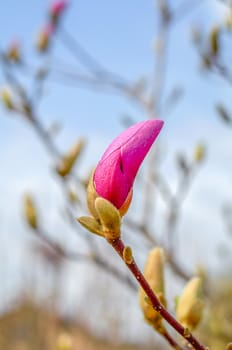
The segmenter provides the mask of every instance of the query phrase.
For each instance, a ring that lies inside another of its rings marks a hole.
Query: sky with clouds
[[[218,244],[232,244],[227,238],[221,214],[221,208],[226,201],[232,201],[232,168],[231,164],[232,134],[218,119],[214,111],[215,102],[221,101],[230,107],[231,89],[216,76],[204,74],[199,68],[199,59],[190,39],[190,26],[201,25],[207,32],[213,23],[220,23],[225,16],[226,8],[220,1],[209,0],[205,1],[183,20],[176,24],[171,34],[167,70],[167,81],[166,94],[175,84],[185,88],[184,98],[170,114],[161,116],[166,122],[160,141],[167,153],[162,169],[168,182],[175,187],[176,173],[174,157],[181,150],[191,157],[195,145],[200,141],[207,145],[207,159],[194,182],[184,207],[183,216],[178,231],[180,246],[180,252],[184,253],[186,240],[193,249],[188,252],[187,265],[197,262],[219,269],[221,260],[217,258]],[[9,293],[19,281],[15,271],[25,257],[25,244],[27,236],[21,213],[21,197],[26,190],[36,194],[40,210],[49,214],[48,224],[51,230],[57,228],[59,220],[56,205],[62,201],[49,169],[53,165],[43,146],[27,123],[15,115],[9,114],[0,105],[0,154],[1,164],[0,185],[1,197],[0,214],[1,218],[0,231],[0,277]],[[95,57],[107,67],[130,80],[151,75],[153,68],[153,43],[157,24],[155,13],[154,1],[126,0],[77,1],[73,0],[67,10],[64,26]],[[63,86],[52,80],[46,86],[46,94],[40,106],[39,113],[45,125],[49,126],[52,121],[57,120],[65,126],[56,140],[61,149],[66,149],[77,137],[84,136],[90,141],[86,150],[84,171],[97,161],[110,140],[122,130],[119,120],[123,115],[131,115],[137,121],[147,118],[131,101],[122,96],[90,90],[76,86]],[[9,0],[2,5],[0,15],[0,49],[3,50],[13,38],[23,42],[23,51],[26,58],[34,64],[38,62],[34,48],[36,34],[46,20],[47,1]],[[75,66],[75,60],[66,53],[61,41],[57,38],[54,43],[53,53],[54,61],[68,62],[69,67]],[[0,84],[4,86],[4,79],[0,72]],[[30,87],[30,79],[25,78],[25,83]],[[176,0],[175,6],[182,2]]]

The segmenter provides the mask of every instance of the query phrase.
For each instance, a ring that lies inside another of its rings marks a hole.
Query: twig
[[[25,116],[29,120],[31,125],[52,156],[59,160],[62,156],[59,151],[49,134],[35,114],[34,114],[32,101],[29,101],[24,93],[24,89],[20,83],[13,74],[9,71],[7,66],[4,66],[4,73],[6,78],[9,82],[18,92],[20,96],[22,101],[22,105],[26,106],[27,108],[21,110],[20,107],[17,112]],[[115,267],[111,266],[97,254],[96,249],[93,249],[93,251],[87,254],[71,251],[66,251],[56,242],[54,242],[40,230],[37,231],[37,236],[45,242],[48,245],[55,250],[61,256],[70,260],[91,262],[95,264],[102,269],[130,287],[130,289],[135,290],[135,284],[126,276],[120,273]],[[85,238],[87,239],[89,246],[93,248],[92,236],[86,234]],[[65,178],[62,178],[61,184],[63,189],[67,189],[67,183]],[[83,185],[79,179],[75,178],[76,182]],[[72,215],[73,217],[77,215]]]
[[[219,76],[225,80],[228,84],[232,85],[232,74],[230,70],[225,66],[219,63],[220,62],[215,62],[214,64],[213,62],[212,68],[214,68],[215,69],[211,71],[220,75]]]
[[[80,261],[84,262],[95,263],[98,267],[102,269],[118,280],[127,285],[131,290],[136,291],[137,289],[135,283],[128,276],[124,275],[117,269],[113,266],[109,265],[105,260],[94,252],[82,253],[68,250],[68,251],[63,248],[59,243],[55,242],[50,238],[48,234],[43,232],[43,230],[39,228],[35,231],[36,237],[37,237],[48,246],[54,250],[59,256],[71,261],[80,262]]]
[[[79,43],[77,39],[72,36],[69,32],[65,30],[65,28],[60,26],[59,29],[58,37],[62,42],[65,47],[73,54],[74,58],[86,68],[94,75],[99,78],[109,79],[112,80],[112,79],[121,82],[125,80],[117,74],[111,72],[100,63]]]
[[[206,350],[206,348],[186,329],[169,313],[159,301],[155,294],[150,287],[148,283],[142,273],[139,269],[134,259],[133,259],[131,263],[126,263],[123,258],[123,253],[125,248],[124,244],[120,238],[119,239],[108,241],[119,255],[129,269],[140,285],[150,300],[154,309],[165,319],[167,323],[189,343],[191,344],[194,349],[199,350]]]
[[[174,23],[183,19],[197,7],[203,3],[205,1],[203,0],[183,0],[181,4],[172,12],[172,19]]]

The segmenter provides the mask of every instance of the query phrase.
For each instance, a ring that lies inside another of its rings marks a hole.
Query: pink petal
[[[112,202],[117,208],[121,207],[126,199],[129,192],[132,188],[138,169],[159,133],[163,125],[163,121],[159,120],[147,120],[134,125],[123,132],[112,142],[103,155],[94,173],[94,182],[97,193],[104,198]]]
[[[62,0],[54,2],[51,6],[51,11],[50,9],[51,14],[57,16],[61,14],[67,5],[67,0]]]
[[[41,30],[41,34],[44,35],[49,38],[52,35],[54,31],[54,25],[52,23],[49,23],[45,24]]]

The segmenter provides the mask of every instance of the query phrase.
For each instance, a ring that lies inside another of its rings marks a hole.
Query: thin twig
[[[181,4],[179,4],[177,8],[172,12],[172,20],[174,23],[178,22],[183,19],[190,13],[194,10],[205,1],[203,0],[183,0]]]
[[[81,45],[76,38],[77,37],[74,38],[69,32],[65,30],[65,28],[60,26],[59,28],[58,37],[62,42],[65,47],[73,54],[74,58],[86,68],[94,75],[97,77],[102,78],[113,80],[117,80],[118,82],[122,82],[125,80],[120,76],[112,72],[111,72],[106,68]]]
[[[51,248],[61,257],[67,259],[71,261],[80,262],[86,262],[93,263],[97,266],[105,271],[115,278],[128,286],[131,290],[136,291],[137,289],[135,283],[127,276],[123,274],[117,269],[104,260],[101,256],[97,255],[96,252],[81,253],[81,252],[66,250],[58,243],[53,241],[48,234],[44,232],[40,227],[35,232],[36,236],[44,243]]]
[[[199,350],[206,350],[206,348],[187,330],[171,315],[159,301],[157,297],[150,287],[144,276],[138,267],[134,259],[133,259],[131,263],[126,263],[123,258],[123,253],[125,248],[124,244],[120,238],[119,239],[108,241],[124,262],[138,282],[141,287],[144,291],[150,300],[153,307],[166,321],[172,328],[176,330],[176,332],[180,334],[187,342],[191,344],[194,349]]]

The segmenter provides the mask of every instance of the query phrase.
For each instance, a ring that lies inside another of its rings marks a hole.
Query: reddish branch
[[[134,259],[131,264],[126,263],[123,258],[123,253],[125,246],[120,238],[109,242],[123,260],[140,285],[150,300],[154,309],[166,320],[168,324],[178,332],[187,342],[191,344],[194,349],[199,350],[206,350],[207,348],[200,344],[198,340],[179,323],[164,307],[160,302],[150,287],[148,283],[142,273],[139,269]]]

